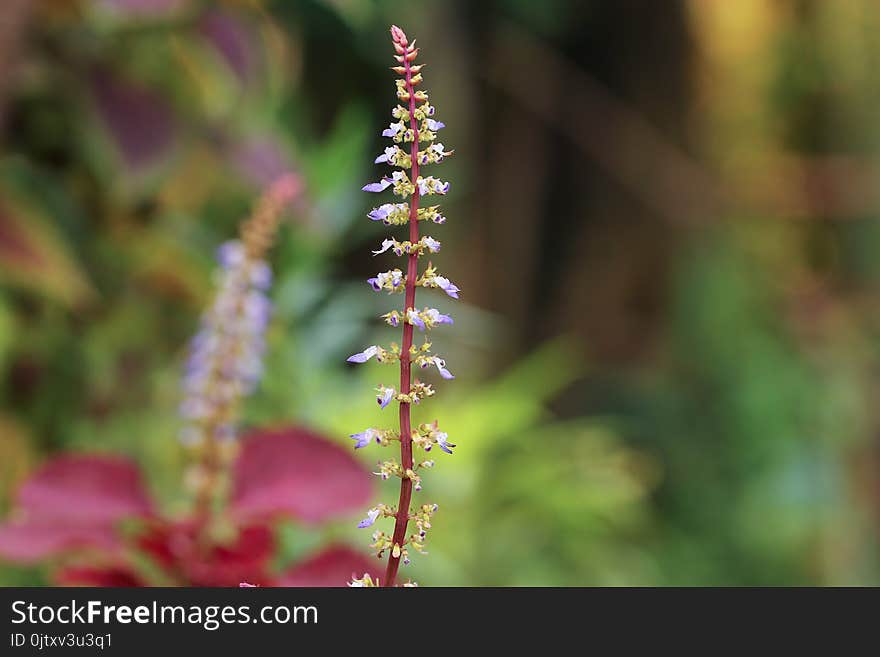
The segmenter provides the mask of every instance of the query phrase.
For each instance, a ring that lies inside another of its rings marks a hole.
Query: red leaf
[[[28,519],[63,519],[65,523],[98,524],[110,523],[126,517],[151,515],[152,507],[137,465],[121,457],[94,455],[62,455],[48,462],[23,484],[18,493],[18,506]]]
[[[375,579],[379,577],[381,562],[376,559],[369,559],[362,554],[348,547],[338,545],[329,547],[295,566],[280,576],[277,581],[276,586],[299,587],[340,587],[344,586],[355,577],[361,578],[367,572]]]
[[[55,574],[54,579],[56,584],[60,586],[122,587],[139,587],[148,585],[138,575],[124,566],[108,566],[106,567],[67,567]]]
[[[66,525],[58,520],[50,521],[23,520],[10,522],[0,527],[0,556],[8,560],[23,563],[35,563],[47,557],[77,548],[90,547],[108,550],[118,547],[119,542],[114,530],[110,526],[82,525]]]
[[[187,585],[196,586],[237,586],[243,580],[264,584],[269,581],[267,567],[274,554],[275,546],[274,534],[271,528],[265,525],[252,525],[240,528],[228,542],[199,543],[199,525],[190,519],[172,523],[156,522],[137,542],[139,549],[152,556],[169,575]]]
[[[305,523],[316,523],[357,510],[370,500],[371,490],[368,474],[347,451],[316,434],[300,428],[287,428],[253,433],[245,441],[241,452],[233,467],[233,487],[231,501],[231,511],[240,518],[261,517],[277,514],[287,514]]]

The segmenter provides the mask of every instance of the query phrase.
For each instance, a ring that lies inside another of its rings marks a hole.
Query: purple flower
[[[268,290],[272,283],[272,272],[268,264],[262,261],[258,261],[253,264],[251,271],[251,283],[258,289],[263,291]]]
[[[440,130],[445,127],[445,124],[439,121],[432,119],[426,119],[426,124],[429,130],[434,131]]]
[[[407,319],[409,323],[417,327],[422,331],[425,331],[426,327],[424,322],[418,313],[414,309],[410,308],[407,311]]]
[[[445,324],[454,324],[453,320],[450,315],[442,314],[435,308],[430,308],[423,314],[427,315],[431,322],[436,325]]]
[[[383,154],[377,157],[374,161],[374,163],[378,163],[393,162],[393,159],[399,150],[397,146],[390,146],[385,148]]]
[[[433,279],[436,285],[451,297],[457,299],[459,298],[458,293],[460,289],[445,277],[441,276],[435,276]]]
[[[444,379],[450,380],[455,378],[445,367],[445,360],[435,357],[434,359],[434,363],[440,374]]]
[[[421,241],[424,245],[431,253],[436,253],[440,251],[441,243],[429,236],[424,236]]]
[[[391,239],[385,239],[382,243],[380,250],[371,251],[374,255],[378,255],[382,253],[395,246],[395,241]]]
[[[380,273],[375,277],[367,280],[368,282],[375,291],[379,291],[383,289],[387,289],[392,293],[398,291],[404,283],[404,276],[401,270],[395,269]]]
[[[393,327],[397,327],[399,324],[399,320],[397,315],[396,314],[392,314],[389,318],[389,324]]]
[[[453,454],[452,450],[456,445],[448,442],[448,434],[444,432],[439,432],[434,436],[437,444],[440,449],[449,454]]]
[[[394,396],[395,392],[394,388],[385,388],[383,387],[377,396],[377,401],[380,407],[381,408],[385,408],[390,402]]]
[[[372,210],[367,216],[374,221],[383,221],[392,213],[395,208],[395,204],[386,203]]]
[[[254,290],[245,297],[243,304],[243,310],[245,317],[249,324],[249,329],[253,332],[262,332],[268,324],[272,310],[272,303],[261,292]]]
[[[449,182],[444,182],[432,176],[424,177],[419,177],[417,180],[417,187],[420,195],[438,194],[442,195],[447,193],[450,187]]]
[[[347,359],[347,362],[358,363],[365,363],[377,354],[379,346],[373,345],[361,352],[354,354]]]
[[[405,128],[401,122],[389,124],[389,127],[382,131],[382,137],[394,137]]]
[[[359,433],[351,434],[350,438],[356,441],[354,447],[358,449],[365,447],[374,439],[379,442],[380,437],[379,432],[372,428],[369,428],[364,431]]]
[[[363,191],[372,192],[381,192],[388,188],[391,184],[391,179],[383,177],[379,182],[372,183],[365,185],[362,189]]]
[[[360,521],[357,526],[359,528],[365,528],[373,525],[376,520],[380,514],[380,510],[376,508],[368,510],[367,517]]]
[[[225,269],[230,269],[242,263],[245,258],[244,248],[240,241],[236,240],[232,240],[226,242],[219,247],[217,251],[217,259],[220,265]]]

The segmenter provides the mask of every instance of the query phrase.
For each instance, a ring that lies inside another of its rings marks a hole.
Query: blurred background
[[[462,290],[462,302],[433,299],[457,321],[432,336],[457,378],[415,412],[419,422],[439,418],[459,449],[426,475],[423,499],[440,503],[428,549],[406,572],[425,585],[880,585],[880,415],[877,410],[880,327],[880,6],[870,0],[605,0],[404,2],[388,0],[4,0],[0,25],[0,512],[12,508],[17,485],[44,460],[63,451],[121,452],[141,463],[152,493],[171,515],[188,505],[181,483],[187,457],[177,441],[179,386],[187,345],[213,292],[214,249],[233,236],[262,189],[283,170],[301,174],[306,190],[288,216],[271,256],[276,279],[266,376],[244,409],[246,426],[296,421],[349,448],[348,434],[383,421],[371,391],[383,374],[376,365],[347,366],[348,354],[398,337],[377,319],[398,299],[371,293],[363,279],[394,265],[392,257],[370,255],[387,230],[364,217],[375,199],[359,190],[381,170],[372,164],[395,101],[388,24],[398,23],[422,46],[426,85],[456,156],[432,173],[453,182],[444,204],[449,222],[429,232],[445,243],[435,262]],[[288,558],[331,537],[366,546],[355,517],[318,530],[286,526],[282,548]],[[44,584],[47,567],[0,566],[1,584]],[[375,500],[396,500],[396,486],[376,486]],[[362,449],[365,467],[386,454]]]

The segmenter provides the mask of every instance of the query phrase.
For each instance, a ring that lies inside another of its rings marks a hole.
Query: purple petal
[[[382,242],[381,249],[377,250],[371,252],[375,255],[378,255],[386,251],[390,248],[394,246],[394,240],[387,239]]]
[[[384,408],[389,404],[391,400],[394,395],[394,388],[386,388],[383,393],[377,396],[377,401],[380,407],[380,408]]]
[[[245,257],[244,247],[239,240],[231,240],[222,244],[217,250],[217,259],[220,265],[225,269],[229,269],[241,263]]]
[[[374,277],[367,280],[368,284],[372,287],[374,291],[378,291],[377,292],[381,290],[381,288],[379,284],[378,278]]]
[[[390,204],[383,204],[381,207],[375,208],[367,215],[371,220],[376,221],[380,221],[386,219],[393,210],[393,206]]]
[[[365,447],[370,441],[368,434],[369,430],[363,432],[352,434],[351,433],[350,438],[356,441],[355,445],[355,449],[359,449]]]
[[[380,513],[378,509],[372,509],[368,511],[367,517],[360,521],[357,526],[359,528],[365,528],[370,526],[374,524]]]
[[[397,135],[403,128],[400,123],[391,123],[389,127],[383,130],[382,136],[387,137],[393,137]]]
[[[458,299],[459,288],[446,278],[441,276],[436,276],[434,280],[438,287],[448,294],[447,295],[453,298]]]
[[[391,184],[391,180],[384,178],[378,182],[368,184],[361,188],[363,191],[372,192],[380,192],[386,190]]]
[[[456,378],[445,368],[446,363],[443,359],[435,357],[434,359],[434,363],[442,377],[445,379],[452,379]]]
[[[262,261],[254,263],[253,268],[251,271],[251,282],[257,289],[265,291],[271,286],[272,280],[272,271],[268,264]]]
[[[358,363],[364,363],[376,355],[378,347],[374,345],[369,347],[363,351],[355,354],[351,356],[347,359],[347,362]]]
[[[443,451],[449,454],[453,454],[452,449],[456,445],[448,442],[448,435],[444,432],[440,432],[435,437],[438,447]]]

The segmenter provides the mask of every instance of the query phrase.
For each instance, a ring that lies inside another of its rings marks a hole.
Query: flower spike
[[[451,184],[433,176],[420,175],[420,167],[441,163],[454,153],[436,140],[436,133],[447,126],[435,116],[435,110],[421,86],[423,65],[415,63],[420,50],[396,24],[390,30],[397,65],[390,68],[401,77],[395,81],[398,103],[391,112],[393,120],[380,134],[392,141],[375,159],[375,163],[393,167],[392,173],[362,187],[365,192],[379,193],[389,190],[402,201],[381,203],[367,214],[369,219],[390,226],[408,226],[408,239],[385,238],[373,255],[389,254],[406,258],[406,265],[382,272],[366,281],[375,292],[403,293],[403,307],[393,309],[381,316],[389,326],[402,329],[402,346],[393,344],[389,351],[375,344],[349,357],[348,362],[365,363],[373,358],[382,363],[400,362],[400,388],[381,385],[376,389],[376,401],[382,409],[394,401],[399,402],[400,433],[370,428],[350,436],[357,450],[375,442],[382,446],[400,441],[400,462],[389,460],[381,462],[377,474],[384,480],[400,478],[399,500],[395,509],[382,504],[372,508],[358,525],[363,528],[371,526],[381,518],[394,518],[393,535],[375,531],[372,546],[380,558],[389,553],[383,585],[394,587],[400,563],[409,564],[411,551],[424,554],[424,542],[436,505],[425,504],[413,513],[412,492],[422,490],[421,470],[435,466],[432,460],[413,461],[413,447],[429,452],[433,446],[450,455],[455,446],[435,422],[412,428],[411,407],[434,395],[433,385],[412,379],[412,366],[425,370],[434,367],[443,379],[455,379],[443,359],[431,353],[431,343],[426,340],[421,346],[413,346],[414,329],[426,334],[440,325],[453,325],[453,319],[436,308],[416,308],[416,288],[438,289],[454,300],[459,298],[459,288],[429,263],[420,274],[419,260],[423,255],[439,253],[442,244],[431,236],[419,236],[419,221],[443,224],[445,220],[437,205],[419,206],[422,198],[448,194]],[[365,575],[362,579],[354,578],[349,586],[371,586],[379,584]],[[416,524],[419,533],[406,536],[409,522]]]
[[[199,518],[209,518],[217,492],[221,469],[231,454],[229,443],[236,438],[235,409],[238,403],[255,389],[262,374],[262,358],[265,347],[265,334],[272,312],[272,306],[267,293],[272,281],[272,272],[266,260],[267,253],[272,244],[285,207],[299,195],[303,184],[296,174],[286,174],[274,181],[264,192],[249,218],[243,224],[238,238],[224,243],[216,253],[220,268],[217,293],[212,304],[202,317],[200,331],[192,338],[183,384],[184,397],[179,411],[187,422],[180,434],[181,441],[198,453],[200,462],[193,472],[196,513]]]

